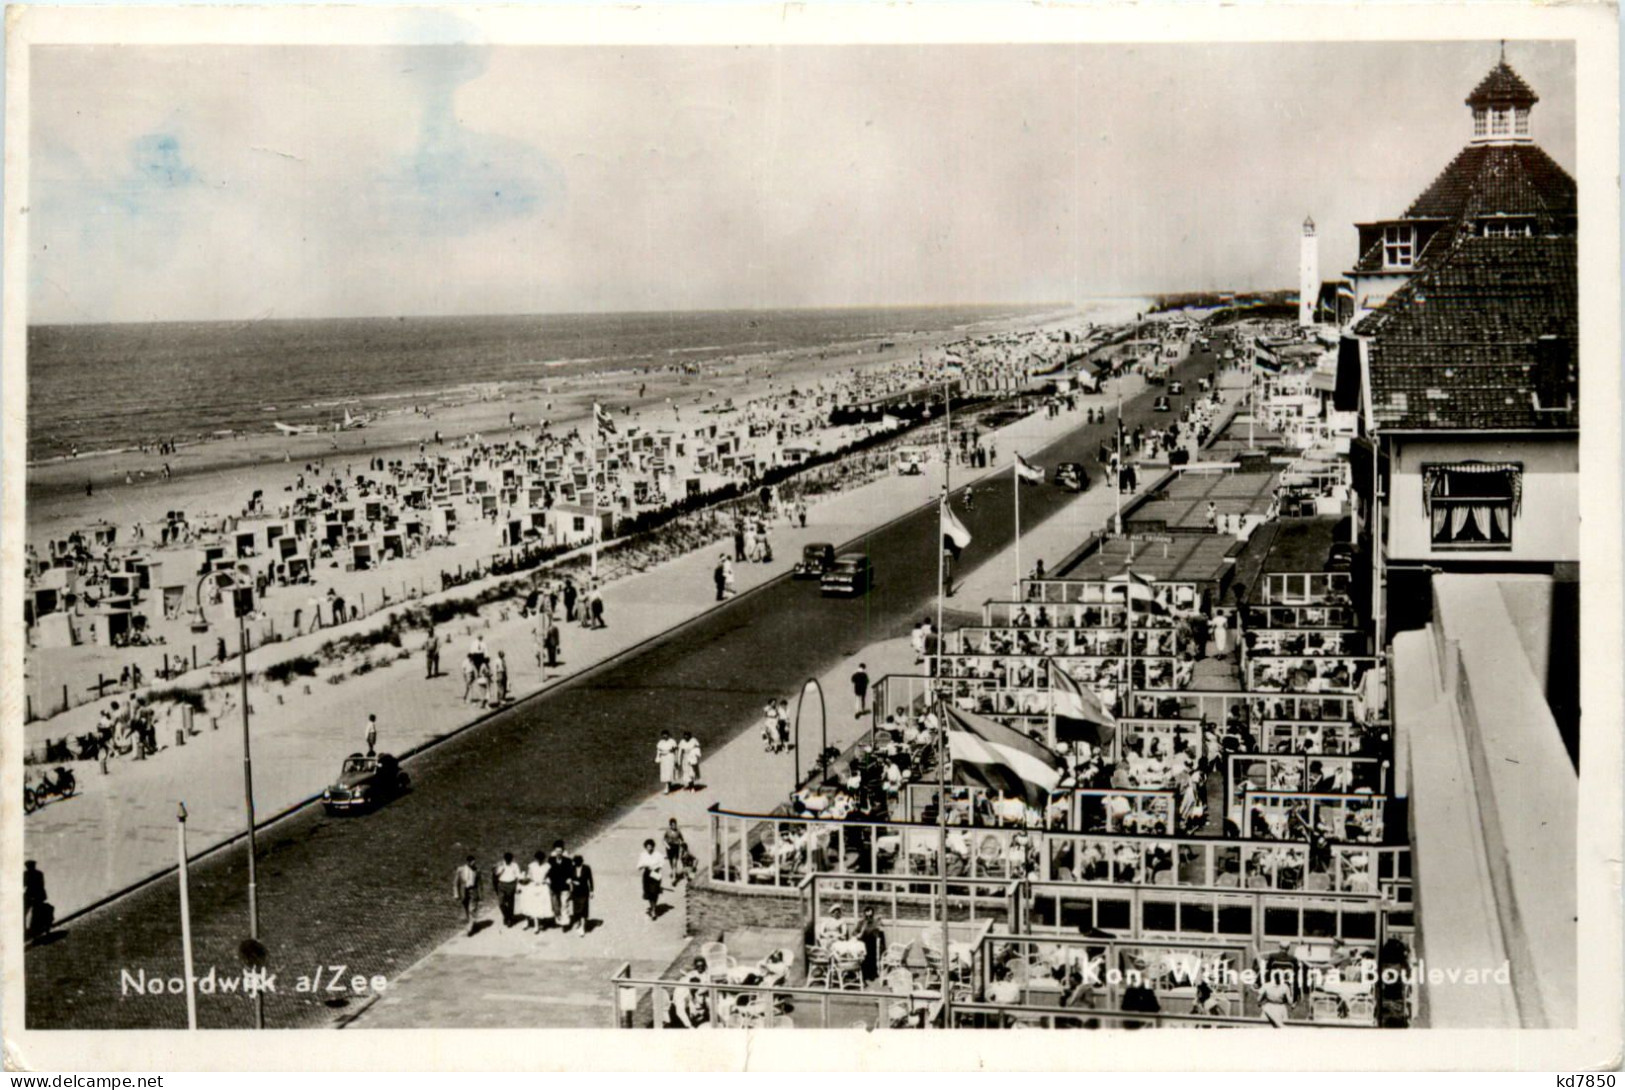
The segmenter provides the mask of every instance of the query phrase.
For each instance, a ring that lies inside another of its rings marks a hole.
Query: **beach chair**
[[[826,950],[819,947],[811,947],[807,951],[806,960],[807,966],[806,987],[832,987],[832,955]]]
[[[863,990],[864,985],[862,974],[863,958],[858,956],[839,956],[834,959],[832,986],[842,990]]]

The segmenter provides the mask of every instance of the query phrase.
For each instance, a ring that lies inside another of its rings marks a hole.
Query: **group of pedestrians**
[[[476,633],[471,640],[462,668],[462,677],[465,685],[462,699],[466,702],[472,700],[482,707],[499,707],[509,700],[509,671],[504,651],[497,651],[494,657],[490,654],[483,636]],[[436,651],[436,666],[438,666],[438,651]]]
[[[538,851],[530,863],[521,868],[510,851],[492,868],[491,885],[498,899],[503,925],[509,929],[523,919],[526,930],[538,933],[549,928],[585,936],[591,924],[590,911],[594,885],[593,870],[581,854],[566,855],[564,840],[556,840],[549,852]],[[482,881],[472,853],[455,872],[453,894],[461,907],[471,935],[477,930],[477,918],[481,902]]]
[[[670,794],[678,790],[699,790],[703,785],[700,780],[701,745],[690,731],[684,731],[680,741],[673,739],[670,730],[662,730],[656,745],[655,758],[664,794]]]
[[[770,697],[764,707],[764,718],[762,731],[765,751],[771,754],[781,753],[794,747],[791,737],[791,722],[787,698],[776,699]]]

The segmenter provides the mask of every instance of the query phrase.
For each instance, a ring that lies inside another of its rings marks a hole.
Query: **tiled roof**
[[[1529,86],[1503,59],[1487,74],[1465,101],[1470,106],[1486,105],[1492,103],[1512,103],[1530,105],[1540,100]]]
[[[1369,351],[1372,410],[1377,427],[1466,428],[1576,428],[1578,408],[1563,413],[1535,412],[1531,371],[1538,337],[1550,335],[1577,341],[1577,250],[1574,236],[1501,239],[1465,237],[1433,268],[1417,276],[1359,324],[1356,332],[1373,337]]]
[[[1449,217],[1496,214],[1573,215],[1577,206],[1575,181],[1544,150],[1533,144],[1494,144],[1467,146],[1408,209],[1405,217]]]
[[[1453,245],[1460,233],[1477,218],[1496,215],[1533,216],[1536,235],[1570,230],[1577,211],[1577,189],[1573,178],[1545,152],[1534,144],[1472,145],[1462,150],[1405,212],[1404,219],[1446,219],[1450,223],[1433,235],[1413,261],[1416,269],[1428,268]],[[1357,272],[1377,272],[1383,268],[1381,244],[1368,248],[1354,268]]]

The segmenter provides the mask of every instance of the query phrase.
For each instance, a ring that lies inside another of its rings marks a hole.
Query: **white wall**
[[[1388,555],[1391,560],[1484,560],[1518,562],[1579,561],[1578,492],[1578,439],[1570,437],[1524,437],[1394,438],[1388,509]],[[1423,500],[1422,465],[1467,460],[1520,462],[1523,466],[1522,503],[1513,520],[1511,549],[1433,549]]]

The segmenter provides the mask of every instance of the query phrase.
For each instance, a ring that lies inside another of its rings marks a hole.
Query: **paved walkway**
[[[93,764],[78,764],[82,794],[47,806],[25,820],[25,849],[46,874],[51,899],[64,917],[173,867],[175,803],[187,805],[189,843],[194,856],[237,837],[244,825],[241,708],[235,687],[228,687],[182,746],[174,743],[183,718],[176,709],[158,724],[163,750],[147,761],[114,761],[104,777]],[[410,633],[401,649],[383,645],[369,656],[374,668],[355,676],[353,661],[286,685],[251,682],[249,689],[257,818],[261,823],[316,796],[332,778],[344,756],[361,748],[367,715],[378,715],[380,749],[402,755],[476,722],[482,710],[461,700],[463,686],[456,676],[425,679],[420,633]],[[536,665],[530,623],[518,617],[512,604],[492,605],[482,615],[442,627],[442,668],[455,670],[474,631],[507,656],[512,694],[521,698],[558,683],[705,612],[716,604],[711,574],[717,552],[708,547],[605,587],[607,628],[594,631],[566,625],[562,668],[544,674]],[[848,541],[938,496],[943,468],[937,461],[918,477],[890,477],[820,500],[812,507],[807,530],[780,525],[774,529],[775,564],[739,564],[737,583],[741,594],[786,572],[809,541]],[[1108,397],[1094,396],[1053,420],[1038,412],[992,434],[999,451],[1034,450],[1078,426],[1085,408],[1110,404]],[[1023,541],[1023,563],[1030,565],[1043,536],[1067,537],[1067,525],[1058,514]],[[979,568],[1008,584],[1015,576],[1013,561],[1000,558]],[[94,708],[64,715],[64,729],[88,730]],[[974,592],[975,580],[954,600],[966,609],[995,592]],[[1097,489],[1078,497],[1084,506],[1109,501],[1109,493]],[[964,468],[954,467],[955,486],[967,479]],[[1139,380],[1129,379],[1123,396],[1136,392]],[[332,637],[331,631],[305,638],[318,643]],[[76,714],[86,718],[84,727],[66,722]],[[282,658],[289,645],[271,648]]]
[[[393,981],[386,993],[358,1013],[344,1012],[351,1024],[368,1029],[459,1026],[488,1028],[609,1027],[616,1021],[608,978],[624,964],[639,974],[662,973],[689,943],[682,888],[667,893],[671,910],[652,923],[642,915],[635,861],[644,838],[658,839],[668,818],[675,816],[696,854],[703,858],[710,837],[707,809],[717,801],[734,810],[769,812],[786,799],[793,776],[788,755],[765,755],[756,731],[746,731],[705,760],[705,789],[699,792],[649,796],[579,850],[594,867],[597,892],[591,933],[583,938],[551,931],[529,934],[492,924],[450,940]],[[1098,488],[1079,494],[1064,509],[1021,538],[1020,572],[1042,557],[1048,568],[1112,518],[1118,502],[1109,489]],[[844,749],[866,731],[869,720],[852,718],[850,676],[861,658],[872,677],[916,671],[907,639],[895,639],[863,649],[818,679],[830,699],[829,742]],[[1019,573],[1014,544],[972,571],[951,601],[956,612],[978,610],[982,601],[1009,596]],[[1022,448],[1041,445],[1022,436],[1017,441]],[[803,738],[802,748],[809,756],[817,745]],[[1062,417],[1063,430],[1076,424],[1076,416]],[[495,905],[487,904],[487,920],[495,916]],[[448,874],[448,912],[452,912]]]

